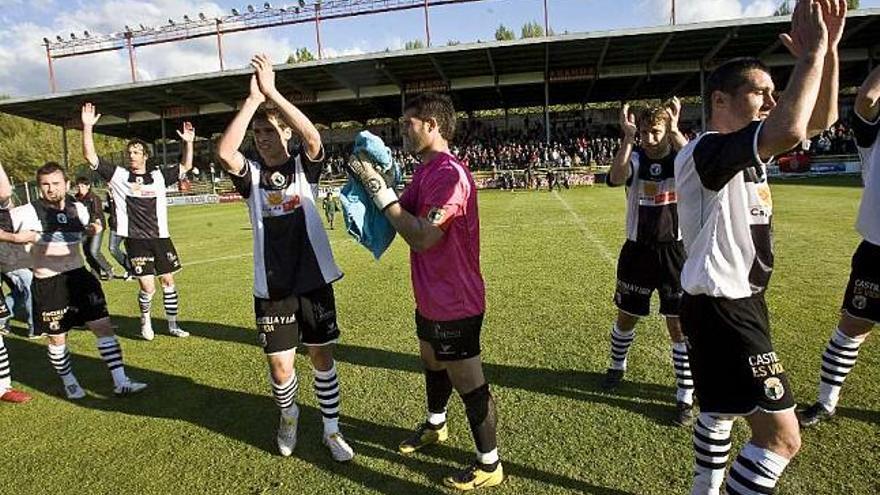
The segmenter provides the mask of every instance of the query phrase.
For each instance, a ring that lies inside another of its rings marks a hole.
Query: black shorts
[[[321,346],[337,342],[340,334],[336,316],[335,298],[332,285],[328,284],[314,291],[300,295],[292,294],[280,299],[270,299],[254,298],[254,307],[259,343],[267,355],[277,354],[293,350],[301,344],[308,346]]]
[[[863,240],[852,257],[850,277],[842,306],[842,311],[851,316],[880,324],[880,247]]]
[[[170,238],[143,239],[125,238],[125,244],[134,276],[162,275],[179,271],[182,267],[178,254]]]
[[[615,304],[622,311],[634,316],[644,317],[650,315],[650,299],[653,291],[657,289],[660,301],[660,314],[668,316],[678,316],[682,292],[680,280],[681,272],[685,259],[685,252],[681,241],[653,245],[643,244],[627,240],[621,249],[617,269],[617,284],[614,297]]]
[[[434,351],[435,358],[439,361],[453,361],[462,360],[477,356],[481,354],[480,335],[484,315],[482,314],[457,320],[445,321],[434,321],[423,317],[417,311],[415,315],[418,339],[429,343]]]
[[[81,326],[88,322],[96,321],[109,316],[105,297],[100,283],[97,278],[84,268],[79,268],[47,278],[34,278],[31,287],[34,322],[37,334],[59,335],[68,332],[71,328]]]
[[[683,295],[681,307],[681,321],[682,329],[687,338],[689,360],[695,386],[695,392],[702,412],[724,415],[745,416],[757,411],[778,412],[794,408],[795,402],[782,363],[773,348],[769,332],[769,318],[763,293],[741,299],[716,298],[703,295]]]

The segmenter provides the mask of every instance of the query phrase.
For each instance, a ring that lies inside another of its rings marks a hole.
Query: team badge
[[[427,216],[428,221],[435,225],[440,225],[443,221],[446,215],[446,211],[442,208],[436,207],[430,210]]]
[[[270,182],[274,187],[281,188],[286,184],[286,180],[285,176],[281,173],[276,171],[270,175]]]
[[[57,214],[56,218],[59,224],[67,224],[68,220],[67,216],[66,214],[62,212]]]
[[[775,401],[780,400],[783,396],[785,392],[784,386],[779,378],[775,377],[769,377],[764,382],[764,392],[767,397],[771,400]]]
[[[657,176],[661,175],[662,171],[662,165],[658,163],[652,163],[650,166],[649,170],[651,175],[653,176]]]
[[[855,295],[853,298],[852,303],[855,308],[862,310],[866,308],[867,304],[867,298],[863,295]]]

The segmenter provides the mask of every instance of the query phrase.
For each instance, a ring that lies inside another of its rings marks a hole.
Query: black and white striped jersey
[[[318,184],[322,170],[322,159],[311,161],[302,150],[280,167],[269,167],[257,160],[245,159],[245,165],[240,176],[233,176],[233,182],[238,192],[246,199],[253,233],[254,296],[265,299],[279,299],[292,294],[303,294],[319,288],[342,277],[342,273],[336,264],[315,202]]]
[[[112,193],[115,206],[116,232],[118,236],[139,239],[169,238],[167,210],[167,187],[178,182],[180,178],[181,168],[179,164],[171,167],[149,171],[142,174],[136,174],[122,167],[116,167],[99,162],[93,169],[106,180]]]
[[[687,258],[682,273],[682,287],[689,294],[736,299],[748,297],[764,291],[768,285],[773,265],[772,234],[772,201],[766,173],[766,163],[762,162],[757,150],[757,141],[763,122],[755,121],[741,130],[725,134],[710,132],[701,135],[680,151],[675,162],[676,189],[678,194],[678,212]]]
[[[642,148],[636,148],[630,156],[631,173],[627,185],[627,211],[626,224],[627,238],[632,241],[647,244],[652,244],[677,241],[681,239],[676,204],[677,199],[675,189],[674,163],[677,152],[672,151],[665,157],[658,160],[649,158]]]
[[[857,229],[864,239],[872,244],[880,246],[880,136],[880,115],[872,122],[868,122],[856,113],[853,123],[856,145],[860,156],[864,188],[857,221]]]
[[[92,219],[86,206],[71,196],[66,196],[64,209],[55,209],[43,200],[39,199],[31,203],[13,208],[10,213],[14,232],[31,230],[41,234],[37,244],[72,251],[78,251],[84,235],[84,229]]]

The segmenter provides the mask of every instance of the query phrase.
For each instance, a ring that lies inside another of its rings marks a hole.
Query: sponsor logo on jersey
[[[776,401],[780,400],[785,394],[785,389],[780,379],[776,377],[769,377],[764,382],[764,392],[767,397],[771,400]]]
[[[267,203],[273,206],[279,206],[283,201],[283,193],[278,191],[274,191],[267,194]]]
[[[275,187],[282,188],[286,183],[286,177],[280,172],[276,171],[271,174],[269,179],[271,184]]]

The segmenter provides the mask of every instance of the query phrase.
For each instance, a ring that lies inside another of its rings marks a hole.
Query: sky
[[[49,93],[47,63],[42,38],[84,32],[107,34],[122,31],[125,25],[164,25],[171,18],[179,21],[186,13],[194,18],[201,12],[210,17],[228,15],[233,7],[243,12],[247,4],[241,1],[117,0],[0,0],[0,95],[17,97]],[[468,42],[493,39],[499,23],[512,28],[518,37],[520,26],[529,21],[543,22],[543,0],[484,0],[472,3],[437,7],[430,10],[431,38],[434,45],[446,44],[450,40]],[[402,48],[406,40],[425,39],[423,10],[416,10],[326,21],[320,25],[324,58]],[[548,0],[550,24],[554,32],[580,32],[663,25],[669,23],[671,0]],[[150,80],[219,70],[215,38],[207,38],[137,48],[138,80]],[[303,24],[224,35],[224,62],[227,69],[245,67],[253,53],[265,52],[277,63],[283,63],[298,47],[305,47],[317,55],[314,24]],[[130,71],[126,51],[116,51],[55,60],[55,72],[59,91],[130,82]],[[681,23],[770,15],[781,0],[677,0],[677,21]],[[861,8],[879,8],[880,0],[861,0]],[[271,4],[278,7],[294,4],[295,0],[277,1]]]

